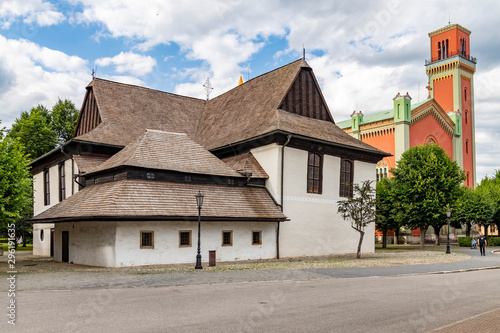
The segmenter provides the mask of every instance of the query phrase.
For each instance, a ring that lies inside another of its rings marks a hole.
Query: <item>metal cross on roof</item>
[[[209,98],[209,97],[213,89],[213,88],[210,82],[209,78],[207,78],[207,79],[203,85],[204,89],[205,87],[206,99],[208,102]]]

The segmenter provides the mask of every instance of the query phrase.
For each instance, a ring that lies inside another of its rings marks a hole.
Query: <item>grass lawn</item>
[[[26,247],[23,247],[22,244],[19,244],[16,250],[17,251],[32,251],[33,249],[33,244],[26,244]],[[8,243],[0,243],[2,245],[3,251],[7,251],[8,249]]]

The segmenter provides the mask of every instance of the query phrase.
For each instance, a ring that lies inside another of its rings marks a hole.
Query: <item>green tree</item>
[[[63,102],[60,98],[57,103],[53,107],[51,113],[51,118],[53,130],[55,131],[59,145],[73,138],[73,136],[78,118],[79,112],[75,107],[75,105],[70,101],[66,99]]]
[[[39,105],[33,108],[28,112],[22,112],[20,118],[16,119],[8,135],[10,137],[14,139],[18,139],[29,156],[32,161],[55,148],[57,143],[57,136],[52,127],[52,120],[49,112],[43,105]]]
[[[453,206],[452,211],[452,215],[453,221],[459,222],[461,224],[466,226],[466,235],[470,237],[470,230],[472,224],[487,226],[492,223],[492,220],[495,213],[495,206],[493,200],[488,192],[481,188],[472,189],[467,187],[462,187],[462,193],[461,195]]]
[[[476,190],[482,193],[491,200],[493,207],[493,215],[489,223],[479,223],[485,227],[485,231],[486,237],[488,232],[487,228],[491,223],[495,224],[500,229],[500,171],[496,170],[494,178],[485,177],[477,187]]]
[[[383,235],[382,248],[386,248],[387,240],[387,230],[394,230],[395,234],[395,242],[397,245],[397,240],[399,236],[399,230],[401,226],[396,217],[399,211],[397,199],[394,195],[393,187],[395,186],[394,178],[382,178],[376,185],[376,229],[384,234]]]
[[[24,151],[24,148],[18,140],[10,137],[3,137],[3,131],[0,129],[0,226],[2,228],[6,228],[8,224],[14,223],[19,224],[31,216],[32,202],[33,193],[32,186],[32,180],[28,166],[29,160]]]
[[[365,227],[369,224],[375,221],[375,209],[376,205],[375,200],[375,191],[371,185],[372,181],[364,181],[361,185],[357,184],[354,184],[353,189],[353,197],[351,197],[346,200],[338,201],[338,213],[340,213],[343,219],[351,222],[351,227],[357,231],[360,235],[357,251],[357,258],[361,258],[361,248],[365,232]]]
[[[403,223],[411,228],[420,228],[421,234],[420,246],[424,248],[425,234],[430,225],[434,228],[437,243],[439,239],[439,231],[446,222],[446,209],[456,200],[460,193],[460,187],[465,177],[457,163],[451,160],[444,150],[439,145],[431,144],[432,145],[416,146],[403,153],[401,158],[397,163],[397,168],[391,170],[395,180],[395,194],[400,202],[401,208],[397,218],[399,223]]]

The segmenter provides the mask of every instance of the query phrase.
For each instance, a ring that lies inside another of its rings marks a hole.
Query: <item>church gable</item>
[[[102,122],[98,107],[92,87],[89,87],[87,91],[77,124],[75,131],[75,137],[85,134],[89,132],[95,128]]]
[[[333,122],[333,120],[319,88],[316,80],[310,68],[302,67],[300,71],[283,100],[279,108],[298,115],[320,120],[329,121]]]
[[[455,125],[451,119],[434,99],[422,105],[412,111],[412,117],[411,124],[412,126],[420,122],[428,117],[433,117],[439,125],[450,137],[453,136],[454,130]]]

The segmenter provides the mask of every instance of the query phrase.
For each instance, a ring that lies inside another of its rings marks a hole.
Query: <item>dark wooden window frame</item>
[[[322,185],[323,163],[323,155],[313,152],[308,152],[307,167],[307,193],[320,194],[322,193]],[[313,159],[311,162],[311,157]]]
[[[49,169],[45,169],[43,172],[44,192],[44,205],[50,205],[50,178]]]
[[[140,248],[143,249],[154,249],[154,231],[144,230],[145,231],[140,231]],[[149,236],[150,234],[150,238]]]
[[[192,231],[190,230],[180,230],[179,233],[179,247],[191,247],[192,245]],[[187,243],[186,241],[187,238]]]
[[[232,246],[233,244],[233,234],[232,230],[223,230],[222,233],[222,241],[221,245],[224,246]]]
[[[260,230],[256,230],[252,231],[252,245],[262,245],[262,231]]]
[[[354,171],[354,164],[353,160],[347,159],[341,159],[340,178],[340,188],[339,193],[340,197],[348,197],[352,196],[353,181]],[[345,165],[346,165],[349,164],[350,168],[349,172],[346,170]]]
[[[64,162],[58,165],[59,179],[59,200],[60,202],[64,200],[65,200],[66,196],[65,171],[65,164]]]

